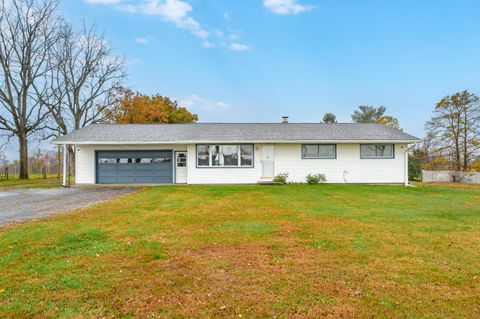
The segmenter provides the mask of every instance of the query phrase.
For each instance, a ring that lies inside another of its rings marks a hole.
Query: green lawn
[[[30,174],[28,179],[19,179],[18,176],[14,177],[13,175],[10,175],[8,181],[2,174],[0,181],[0,189],[3,188],[42,188],[59,187],[62,183],[62,178],[58,179],[56,174],[54,175],[48,174],[46,180],[43,174]]]
[[[154,187],[83,210],[26,224],[6,227],[0,231],[0,317],[19,318],[39,317],[44,318],[289,318],[479,318],[480,312],[480,189],[352,185],[290,185],[286,186],[218,186]]]

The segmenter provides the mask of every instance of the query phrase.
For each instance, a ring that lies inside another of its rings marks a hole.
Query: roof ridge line
[[[229,125],[227,124],[242,125],[260,124],[263,125],[287,125],[292,124],[327,125],[385,125],[381,123],[363,123],[349,122],[331,123],[309,122],[291,122],[287,123],[275,122],[197,122],[193,123],[93,123],[86,126],[93,125],[97,125],[122,126],[131,125],[133,126],[140,125],[195,125],[214,124]]]

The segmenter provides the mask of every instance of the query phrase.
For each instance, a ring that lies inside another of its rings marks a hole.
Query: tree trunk
[[[461,171],[461,162],[460,147],[459,143],[458,138],[456,138],[455,143],[455,171]]]
[[[463,151],[464,155],[463,160],[463,172],[467,172],[469,168],[469,163],[468,144],[468,132],[470,128],[469,127],[468,122],[467,111],[464,111],[464,121],[463,136],[464,134],[463,141]]]
[[[27,139],[26,134],[22,133],[19,133],[19,155],[20,165],[19,178],[22,179],[27,179],[29,178],[28,169],[28,143]]]

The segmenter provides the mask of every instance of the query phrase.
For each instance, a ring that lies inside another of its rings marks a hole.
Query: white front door
[[[175,158],[176,168],[175,174],[176,180],[175,182],[178,184],[186,184],[187,182],[187,152],[176,152]]]
[[[263,145],[262,148],[262,161],[261,159],[262,167],[262,177],[265,178],[270,178],[274,177],[274,163],[275,149],[274,145]]]

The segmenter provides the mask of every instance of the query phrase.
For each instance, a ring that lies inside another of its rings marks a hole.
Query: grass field
[[[21,318],[37,317],[42,318],[276,318],[476,318],[480,317],[480,189],[454,189],[442,187],[416,187],[353,185],[290,185],[286,186],[223,186],[155,187],[83,210],[34,222],[0,229],[0,317]]]
[[[45,179],[43,174],[30,174],[28,179],[21,180],[16,176],[10,175],[8,180],[2,175],[0,179],[0,188],[26,188],[24,187],[33,188],[42,188],[57,187],[62,184],[62,178],[58,179],[56,174],[54,175],[47,175]]]

